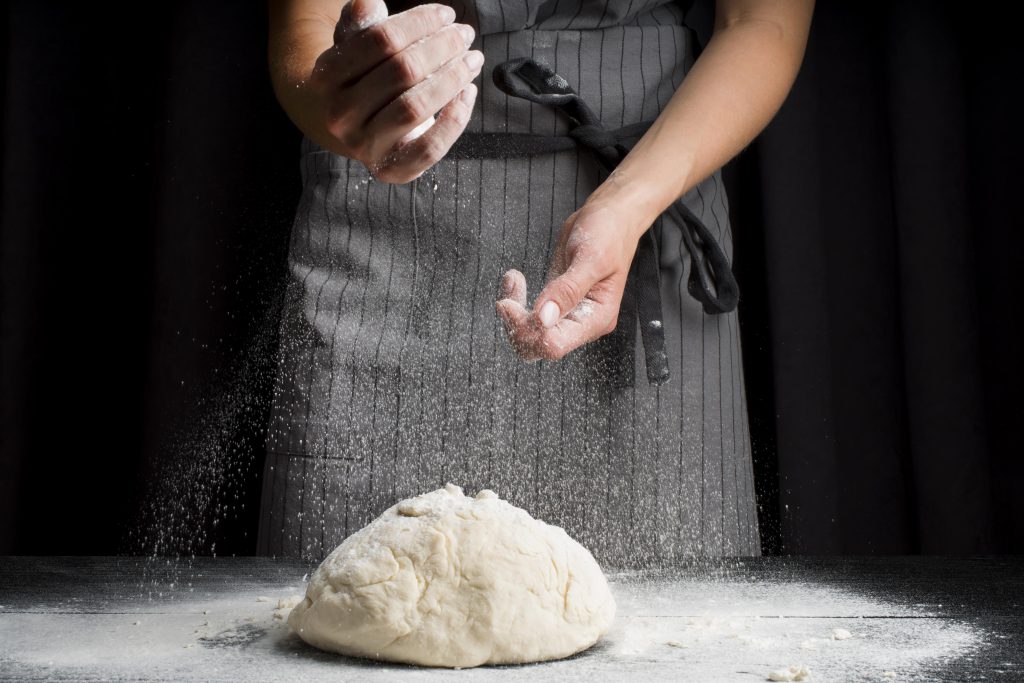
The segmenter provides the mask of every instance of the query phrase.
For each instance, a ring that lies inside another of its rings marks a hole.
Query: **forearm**
[[[780,0],[776,2],[745,2],[741,0],[724,9],[720,1],[714,36],[658,118],[605,183],[592,195],[593,200],[607,199],[629,205],[637,214],[637,224],[629,228],[638,238],[666,207],[741,151],[767,124],[780,107],[792,85],[803,57],[813,0]]]
[[[319,112],[317,95],[309,85],[311,73],[318,57],[334,44],[334,31],[347,0],[327,2],[323,0],[268,0],[269,18],[268,61],[271,82],[276,98],[293,123],[305,134],[323,147],[329,149],[333,146],[333,138],[328,134],[326,124]]]

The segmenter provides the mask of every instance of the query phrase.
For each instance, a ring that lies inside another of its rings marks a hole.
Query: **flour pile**
[[[325,559],[310,579],[305,599],[292,610],[287,621],[303,640],[319,648],[350,655],[431,666],[472,667],[484,664],[522,663],[563,658],[590,647],[609,630],[615,615],[615,602],[604,575],[591,553],[559,527],[549,525],[483,489],[473,499],[464,495],[461,488],[449,483],[444,488],[399,502],[361,530],[350,536]]]

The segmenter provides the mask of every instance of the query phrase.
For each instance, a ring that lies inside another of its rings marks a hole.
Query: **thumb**
[[[565,315],[575,308],[601,278],[593,263],[574,257],[567,270],[555,279],[548,283],[536,299],[534,307],[535,314],[544,327],[552,327]]]
[[[384,0],[350,0],[342,9],[341,17],[337,27],[336,33],[341,32],[349,34],[359,32],[387,18],[388,10]],[[336,41],[342,36],[336,35]]]

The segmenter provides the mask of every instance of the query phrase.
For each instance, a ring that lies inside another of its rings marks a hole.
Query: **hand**
[[[335,45],[322,53],[314,65],[311,82],[319,102],[318,109],[335,144],[332,151],[362,162],[377,180],[403,184],[416,178],[443,157],[468,123],[477,89],[472,83],[484,64],[482,52],[467,50],[474,37],[474,30],[466,24],[454,24],[455,12],[449,7],[431,2],[389,17],[383,0],[352,0],[344,8],[334,33]]]
[[[559,360],[573,350],[614,330],[628,273],[640,237],[648,225],[634,215],[627,217],[623,202],[595,200],[593,196],[586,204],[568,218],[562,227],[549,271],[549,281],[535,301],[532,311],[527,308],[527,284],[522,273],[516,270],[506,271],[502,283],[502,298],[496,304],[497,311],[504,321],[512,346],[521,357],[527,360]]]

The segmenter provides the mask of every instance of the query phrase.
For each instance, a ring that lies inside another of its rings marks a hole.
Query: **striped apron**
[[[318,559],[397,500],[454,482],[471,493],[486,487],[580,540],[606,568],[666,566],[697,556],[758,555],[760,548],[736,311],[710,316],[686,290],[691,260],[674,217],[665,213],[655,226],[664,341],[670,381],[648,383],[641,342],[624,347],[610,334],[556,361],[523,362],[512,352],[494,308],[502,274],[511,267],[524,272],[533,297],[543,283],[559,228],[606,176],[589,151],[576,149],[507,158],[446,158],[406,186],[377,182],[360,163],[333,154],[304,137],[299,151],[303,190],[292,229],[278,371],[268,433],[258,547],[260,553]],[[492,66],[523,56],[548,64],[570,83],[609,129],[656,118],[694,60],[695,36],[678,5],[664,0],[519,0],[468,0],[454,5],[462,21],[477,27],[476,47],[486,56],[479,96],[467,132],[566,135],[570,125],[555,109],[504,94],[489,77]],[[682,198],[731,259],[732,245],[727,200],[718,171]]]

